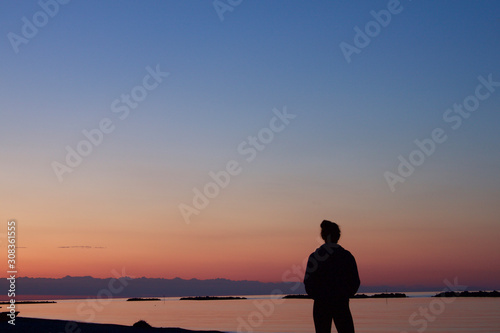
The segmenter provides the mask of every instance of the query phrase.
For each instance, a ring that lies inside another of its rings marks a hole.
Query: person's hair
[[[327,220],[323,220],[321,223],[321,236],[324,241],[330,243],[337,243],[339,239],[341,234],[339,226],[335,223]]]

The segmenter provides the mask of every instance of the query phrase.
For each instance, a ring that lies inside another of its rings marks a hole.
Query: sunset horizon
[[[296,256],[278,262],[253,259],[238,262],[237,258],[221,258],[220,252],[215,252],[212,262],[203,263],[209,256],[205,249],[203,258],[188,263],[165,261],[161,264],[161,251],[158,255],[156,269],[150,266],[151,262],[146,265],[140,260],[97,260],[113,253],[112,249],[99,245],[61,245],[50,250],[46,248],[43,253],[51,252],[55,262],[66,262],[62,268],[48,266],[46,262],[39,262],[45,267],[37,267],[36,260],[26,266],[32,269],[19,269],[18,277],[47,278],[62,278],[68,276],[76,277],[90,276],[96,278],[109,278],[118,273],[123,276],[171,279],[175,278],[204,280],[211,279],[247,280],[265,282],[301,282],[304,276],[304,267],[307,256],[323,243],[318,234],[318,227],[309,231],[308,241],[300,244],[282,242],[283,248],[293,248]],[[464,268],[463,262],[459,267],[448,253],[444,254],[448,259],[436,258],[432,261],[424,259],[430,254],[421,254],[417,257],[410,254],[401,257],[400,262],[389,261],[382,258],[369,260],[370,248],[362,252],[361,240],[354,239],[348,227],[341,227],[344,234],[338,244],[349,249],[356,256],[362,282],[362,286],[426,286],[434,288],[440,285],[444,286],[443,281],[458,278],[462,284],[499,290],[498,279],[486,269],[482,272],[476,268],[478,264],[476,258],[469,258],[471,264]],[[72,263],[70,258],[80,254],[93,263],[92,267],[81,265],[81,261]],[[391,250],[379,246],[378,253],[388,255]],[[265,255],[264,248],[259,253],[254,249],[250,251],[254,256],[258,254]],[[193,246],[186,244],[182,251],[192,250]],[[22,256],[25,250],[21,245],[17,252]],[[416,262],[408,263],[406,258],[414,258]],[[302,235],[307,235],[305,230]],[[403,238],[398,242],[404,242]]]

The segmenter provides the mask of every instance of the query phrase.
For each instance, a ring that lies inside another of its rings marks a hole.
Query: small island
[[[406,298],[407,296],[406,294],[402,293],[383,293],[379,294],[369,295],[361,294],[357,294],[352,297],[353,298]]]
[[[143,298],[138,297],[134,298],[130,298],[126,300],[128,301],[160,301],[160,299],[158,298]]]
[[[356,299],[361,298],[361,299],[368,298],[406,298],[407,296],[406,294],[402,293],[382,293],[380,294],[369,295],[361,294],[357,294],[351,297]],[[287,295],[282,298],[284,299],[311,299],[311,297],[307,295],[303,294],[297,294],[293,295]]]
[[[293,294],[291,295],[286,295],[282,298],[285,299],[312,299],[309,295],[305,294]]]
[[[468,292],[470,291],[456,292],[452,291],[444,292],[439,293],[431,297],[500,297],[500,292],[499,292],[495,290],[490,292],[482,291]]]
[[[56,303],[56,301],[16,301],[15,303],[16,305],[23,304],[49,304]],[[2,301],[0,304],[10,304],[10,302]]]
[[[179,299],[182,300],[235,300],[248,299],[245,297],[225,296],[219,297],[221,296],[198,296],[194,297],[183,297]]]

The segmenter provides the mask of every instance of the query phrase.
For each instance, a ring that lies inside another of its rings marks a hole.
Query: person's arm
[[[310,297],[314,298],[318,295],[317,284],[317,261],[313,258],[313,254],[312,253],[309,257],[308,261],[304,278],[304,284],[306,292]]]
[[[354,256],[353,257],[351,253],[350,257],[351,257],[349,270],[350,274],[349,280],[351,296],[354,296],[358,290],[360,286],[360,280],[356,262]]]

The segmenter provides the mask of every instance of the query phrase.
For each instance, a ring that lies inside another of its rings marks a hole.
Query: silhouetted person
[[[330,333],[333,319],[338,333],[355,333],[352,317],[349,306],[349,298],[355,294],[360,286],[360,282],[356,262],[351,253],[337,244],[340,237],[340,227],[335,223],[324,220],[321,224],[321,236],[325,243],[309,256],[304,282],[307,294],[314,299],[313,315],[316,333]]]

